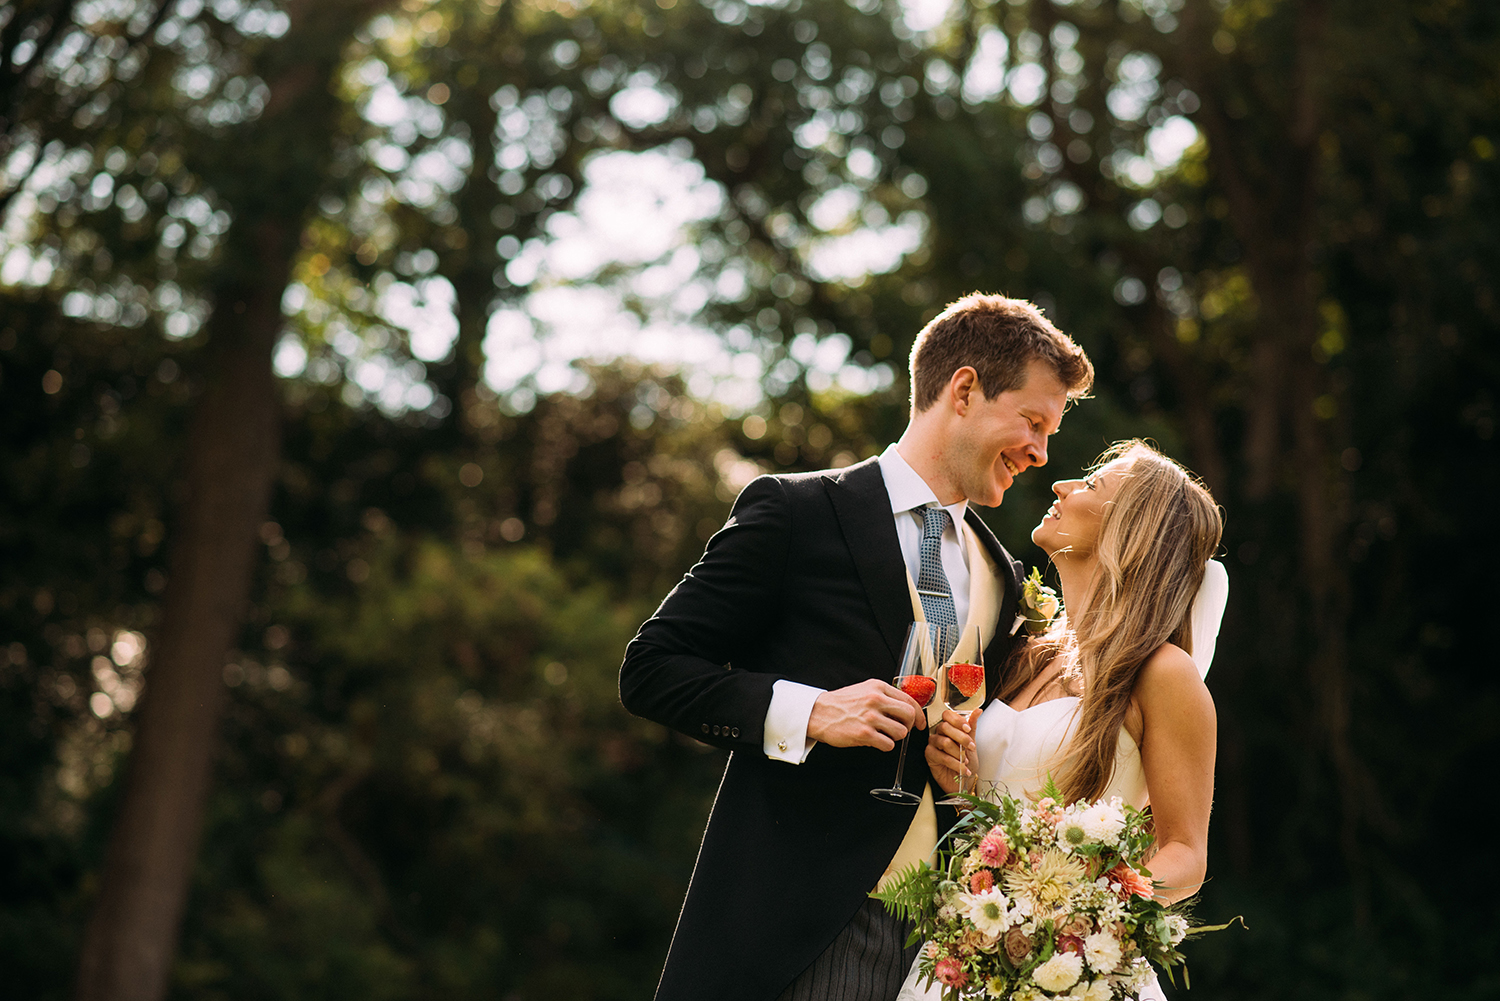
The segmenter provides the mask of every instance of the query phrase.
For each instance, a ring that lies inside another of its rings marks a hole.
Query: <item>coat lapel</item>
[[[876,459],[872,458],[824,477],[824,485],[832,503],[844,538],[882,635],[894,659],[899,661],[907,629],[913,619],[906,582],[907,575],[884,481]]]
[[[1010,632],[1010,626],[1018,612],[1022,578],[1021,564],[1012,558],[971,506],[966,512],[965,521],[971,532],[993,561],[995,571],[1002,589],[995,633],[986,647],[985,654],[986,683],[990,692],[997,692],[1001,671],[1008,656],[1013,642]]]

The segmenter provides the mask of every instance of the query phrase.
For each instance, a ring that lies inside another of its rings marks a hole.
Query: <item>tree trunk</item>
[[[331,86],[350,33],[385,5],[388,0],[298,0],[287,5],[292,29],[264,51],[260,70],[271,91],[261,117],[193,167],[241,213],[222,251],[202,391],[194,411],[185,460],[187,492],[173,537],[170,574],[119,814],[108,846],[98,900],[84,935],[76,1001],[156,1001],[166,995],[210,784],[216,728],[226,695],[221,672],[250,600],[258,530],[266,516],[280,453],[278,393],[272,368],[273,349],[282,326],[281,301],[298,248],[302,226],[324,188],[341,106]]]
[[[186,460],[186,494],[175,533],[169,575],[119,815],[107,851],[100,895],[85,935],[76,997],[81,1001],[153,1001],[165,995],[211,775],[214,737],[224,698],[222,667],[242,622],[255,566],[257,529],[264,521],[279,455],[277,392],[271,365],[289,256],[282,252],[278,267],[266,266],[257,284],[220,300],[214,313],[207,379],[192,418]],[[289,241],[263,226],[259,241],[271,248]]]

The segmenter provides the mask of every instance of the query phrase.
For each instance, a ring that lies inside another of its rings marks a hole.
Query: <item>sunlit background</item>
[[[1222,999],[1495,997],[1482,957],[1500,933],[1476,879],[1434,876],[1431,858],[1496,745],[1500,699],[1474,628],[1496,554],[1479,519],[1495,483],[1500,27],[1493,5],[1212,0],[321,0],[23,0],[0,9],[0,831],[0,958],[21,997],[149,997],[639,998],[651,995],[724,759],[719,752],[623,714],[614,677],[624,645],[759,474],[845,466],[878,453],[905,426],[907,349],[942,305],[976,288],[1032,299],[1090,352],[1100,374],[1094,397],[1069,413],[1047,469],[1027,474],[988,521],[1023,562],[1053,474],[1072,475],[1117,437],[1147,435],[1203,476],[1225,509],[1232,598],[1210,683],[1221,717],[1207,918],[1249,920],[1190,952],[1195,993]],[[196,675],[228,694],[215,731],[173,753],[212,764],[211,792],[162,814],[202,836],[198,856],[180,858],[182,920],[123,920],[120,860],[149,855],[124,818],[161,788],[126,777],[148,726],[153,693]],[[157,950],[162,968],[101,985],[77,973],[109,948]],[[192,599],[246,611],[217,641]]]

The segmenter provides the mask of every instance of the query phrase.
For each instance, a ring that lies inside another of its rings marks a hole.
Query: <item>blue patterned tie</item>
[[[930,506],[922,508],[923,528],[919,549],[920,559],[919,575],[916,585],[927,623],[945,627],[949,638],[943,645],[942,655],[945,660],[949,651],[956,645],[958,625],[955,606],[950,585],[943,568],[941,553],[942,536],[951,517],[944,508]]]

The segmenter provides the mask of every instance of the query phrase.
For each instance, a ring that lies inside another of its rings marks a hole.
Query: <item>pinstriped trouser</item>
[[[881,903],[869,898],[826,950],[805,969],[779,997],[777,1001],[893,1001],[915,959],[920,943],[905,947],[912,926],[891,915]]]

